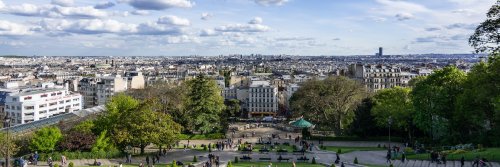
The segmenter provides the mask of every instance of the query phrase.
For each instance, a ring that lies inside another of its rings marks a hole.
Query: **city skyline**
[[[40,1],[30,0],[14,1],[0,0],[0,46],[1,54],[56,56],[168,56],[240,54],[340,55],[374,55],[380,46],[384,47],[384,54],[466,53],[471,53],[473,49],[466,44],[468,38],[475,28],[486,16],[485,12],[496,1],[492,0],[446,0],[437,2],[430,0],[366,0],[358,1],[338,0],[334,1],[320,0],[312,2],[301,0],[119,0],[104,1],[86,0],[46,0]]]

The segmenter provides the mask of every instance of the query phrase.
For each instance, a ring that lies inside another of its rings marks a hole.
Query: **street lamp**
[[[388,119],[389,131],[389,149],[391,149],[391,126],[393,122],[392,116],[391,115]]]
[[[4,129],[5,127],[7,131],[6,133],[6,137],[7,153],[5,159],[6,164],[5,167],[9,167],[10,165],[9,159],[10,155],[10,145],[9,130],[11,118],[7,115],[4,118]]]

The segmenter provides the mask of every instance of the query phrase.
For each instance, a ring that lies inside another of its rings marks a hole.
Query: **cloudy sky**
[[[374,54],[379,46],[384,46],[386,54],[443,53],[469,53],[473,50],[467,45],[467,38],[473,32],[476,25],[485,19],[485,13],[496,0],[0,0],[0,54],[74,56],[96,55],[109,56],[148,56],[163,55],[167,56],[247,54],[337,55],[359,55]]]

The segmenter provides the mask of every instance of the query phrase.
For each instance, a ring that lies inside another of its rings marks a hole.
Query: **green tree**
[[[201,132],[202,133],[207,133],[216,131],[221,130],[220,119],[220,114],[224,109],[224,103],[223,98],[221,95],[221,91],[214,80],[203,75],[199,75],[194,79],[188,81],[189,91],[186,102],[186,108],[190,113],[189,115],[192,121],[193,128],[192,130]]]
[[[463,93],[458,97],[457,110],[454,116],[454,120],[458,123],[453,127],[457,130],[456,137],[462,141],[459,142],[473,141],[477,143],[486,143],[488,139],[493,142],[500,140],[500,138],[491,139],[494,136],[498,137],[500,135],[496,135],[488,133],[489,129],[493,129],[492,133],[498,128],[500,121],[496,118],[500,111],[494,107],[500,98],[500,56],[491,55],[488,62],[481,62],[475,65],[469,73],[464,85]],[[500,141],[496,143],[500,146]]]
[[[33,151],[47,152],[54,151],[57,143],[63,138],[61,131],[56,127],[45,127],[41,129],[35,132],[35,133],[30,144],[30,149]]]
[[[9,135],[9,139],[5,133],[1,132],[0,132],[0,156],[2,157],[6,157],[6,155],[10,155],[11,156],[15,155],[19,151],[19,147],[18,146],[15,142],[13,136],[12,138],[12,134]]]
[[[92,133],[92,129],[94,129],[94,122],[91,120],[86,120],[84,121],[83,121],[78,124],[71,129],[71,131],[73,131],[81,133],[88,134]]]
[[[363,98],[366,97],[366,92],[364,86],[354,80],[344,77],[330,77],[324,80],[312,80],[304,83],[301,88],[298,89],[290,99],[290,105],[294,117],[298,117],[302,116],[316,124],[319,129],[323,129],[334,130],[338,136],[352,123],[355,115],[354,112],[359,104],[361,103]]]
[[[476,53],[499,53],[500,49],[499,45],[500,41],[500,1],[496,0],[498,1],[491,7],[487,13],[487,19],[483,22],[476,28],[475,32],[469,39],[469,44],[475,48]]]
[[[408,136],[411,141],[410,128],[412,124],[412,116],[414,111],[411,96],[411,89],[407,88],[395,87],[394,88],[384,89],[377,92],[373,98],[374,104],[373,108],[371,109],[371,113],[374,117],[376,124],[380,127],[387,128],[389,125],[387,120],[392,119],[392,123],[391,128],[408,132]]]
[[[461,92],[463,83],[466,77],[465,73],[455,67],[449,66],[440,70],[436,70],[435,72],[416,84],[412,92],[413,102],[415,110],[414,118],[414,122],[417,127],[428,134],[433,140],[438,139],[452,132],[451,128],[457,122],[453,122],[452,118],[455,110],[456,98]]]
[[[113,145],[110,140],[111,140],[110,137],[107,136],[107,130],[103,130],[99,135],[95,140],[95,141],[91,148],[91,151],[94,153],[102,151],[107,151],[112,148],[113,148]]]
[[[128,146],[133,146],[141,148],[141,154],[143,154],[146,146],[152,143],[158,144],[159,145],[170,144],[176,141],[180,132],[182,127],[179,124],[175,123],[167,113],[153,111],[159,109],[156,101],[148,99],[140,103],[139,101],[129,96],[123,95],[119,95],[112,98],[110,102],[107,103],[107,109],[103,116],[97,119],[95,123],[96,127],[100,127],[102,132],[107,131],[108,135],[114,143],[119,148],[123,150]]]

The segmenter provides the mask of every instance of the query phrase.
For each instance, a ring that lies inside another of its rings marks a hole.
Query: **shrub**
[[[178,167],[177,164],[178,163],[174,160],[173,160],[171,165],[169,166],[172,167]]]
[[[339,154],[343,153],[342,152],[341,148],[338,148],[337,153]]]
[[[205,145],[203,145],[203,150],[206,151],[207,151],[207,146]]]
[[[414,150],[412,148],[408,147],[407,146],[404,150],[405,153],[409,154],[413,154],[414,152]]]
[[[69,162],[68,167],[74,167],[74,163],[73,162]]]
[[[389,167],[394,167],[393,164],[390,164]]]
[[[235,157],[234,160],[235,163],[238,163],[239,161],[238,157]]]
[[[316,160],[314,156],[312,159],[312,163],[311,161],[312,164],[316,164]]]
[[[193,162],[198,162],[197,157],[198,156],[194,155],[193,160]]]
[[[227,165],[227,167],[233,167],[232,163],[231,162],[230,160]]]
[[[353,162],[354,164],[358,164],[358,160],[356,156]]]
[[[59,164],[55,164],[54,167],[59,167]]]
[[[462,154],[467,153],[467,151],[462,149],[458,149],[452,152],[454,153],[451,154]]]

